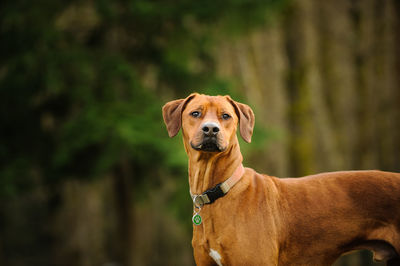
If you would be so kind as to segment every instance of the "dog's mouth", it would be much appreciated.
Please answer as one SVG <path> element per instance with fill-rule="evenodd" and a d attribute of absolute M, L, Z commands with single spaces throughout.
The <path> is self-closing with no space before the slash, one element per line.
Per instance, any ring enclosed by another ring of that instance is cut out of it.
<path fill-rule="evenodd" d="M 198 151 L 211 152 L 220 152 L 224 150 L 218 143 L 217 139 L 215 138 L 204 138 L 204 140 L 200 143 L 196 145 L 194 145 L 191 141 L 191 144 L 192 148 Z"/>

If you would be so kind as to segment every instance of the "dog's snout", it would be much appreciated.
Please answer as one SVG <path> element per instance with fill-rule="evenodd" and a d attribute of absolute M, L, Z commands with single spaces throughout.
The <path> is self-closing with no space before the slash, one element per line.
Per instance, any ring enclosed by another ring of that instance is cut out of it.
<path fill-rule="evenodd" d="M 202 129 L 203 133 L 210 136 L 212 135 L 216 135 L 220 130 L 219 125 L 217 123 L 211 122 L 207 122 L 202 125 Z"/>

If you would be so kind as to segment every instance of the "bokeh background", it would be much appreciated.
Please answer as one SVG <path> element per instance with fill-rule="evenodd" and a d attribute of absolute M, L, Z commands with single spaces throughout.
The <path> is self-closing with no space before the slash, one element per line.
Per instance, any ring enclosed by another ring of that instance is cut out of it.
<path fill-rule="evenodd" d="M 68 1 L 38 0 L 34 1 L 4 0 L 0 4 L 0 240 L 0 264 L 12 266 L 38 265 L 115 266 L 148 265 L 194 265 L 190 243 L 192 206 L 188 191 L 187 162 L 180 135 L 170 140 L 162 122 L 161 107 L 166 101 L 185 97 L 193 91 L 211 94 L 230 94 L 234 99 L 249 104 L 256 113 L 256 125 L 252 144 L 241 144 L 245 165 L 275 176 L 301 176 L 325 171 L 359 169 L 378 169 L 400 172 L 400 2 L 395 0 L 201 0 L 100 0 Z M 340 258 L 336 266 L 372 265 L 370 252 L 362 252 Z"/>

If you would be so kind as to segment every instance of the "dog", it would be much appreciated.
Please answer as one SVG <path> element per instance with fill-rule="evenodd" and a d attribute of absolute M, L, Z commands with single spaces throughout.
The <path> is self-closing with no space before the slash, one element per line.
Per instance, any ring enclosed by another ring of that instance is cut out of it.
<path fill-rule="evenodd" d="M 375 170 L 367 171 L 346 171 L 325 173 L 298 178 L 278 178 L 258 173 L 250 168 L 244 168 L 242 164 L 243 159 L 236 134 L 237 128 L 245 142 L 251 142 L 255 119 L 252 109 L 247 105 L 235 101 L 229 96 L 211 96 L 194 93 L 185 98 L 171 101 L 162 107 L 163 117 L 169 136 L 174 137 L 181 129 L 185 151 L 188 156 L 189 185 L 194 207 L 192 243 L 196 265 L 292 265 L 323 266 L 333 264 L 342 254 L 361 249 L 367 249 L 373 252 L 373 260 L 386 262 L 386 265 L 400 265 L 400 174 Z"/>

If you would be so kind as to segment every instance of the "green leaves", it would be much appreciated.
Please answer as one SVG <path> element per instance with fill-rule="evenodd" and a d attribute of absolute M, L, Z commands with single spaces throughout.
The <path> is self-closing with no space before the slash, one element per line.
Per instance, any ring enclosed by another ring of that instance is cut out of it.
<path fill-rule="evenodd" d="M 171 150 L 182 150 L 179 138 L 173 140 L 167 139 L 161 116 L 162 97 L 159 93 L 186 95 L 193 90 L 208 88 L 211 93 L 218 87 L 218 92 L 232 93 L 226 82 L 215 77 L 214 65 L 211 53 L 213 37 L 218 27 L 247 25 L 250 14 L 264 17 L 264 12 L 278 1 L 243 1 L 235 0 L 218 2 L 207 0 L 201 2 L 184 0 L 174 1 L 155 0 L 111 1 L 98 0 L 91 3 L 72 2 L 64 5 L 42 0 L 39 5 L 32 3 L 9 2 L 2 5 L 0 37 L 4 41 L 0 43 L 0 52 L 4 59 L 0 66 L 0 93 L 2 105 L 1 123 L 6 128 L 1 137 L 8 140 L 0 152 L 9 177 L 7 183 L 16 185 L 15 167 L 23 160 L 27 177 L 34 168 L 38 176 L 47 182 L 73 177 L 101 177 L 115 167 L 121 156 L 127 157 L 138 168 L 145 169 L 155 167 L 161 169 L 187 164 L 185 155 L 168 156 Z"/>

